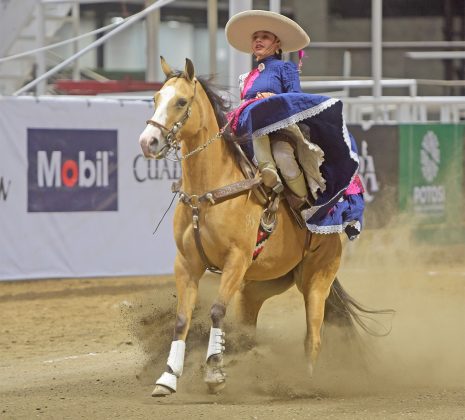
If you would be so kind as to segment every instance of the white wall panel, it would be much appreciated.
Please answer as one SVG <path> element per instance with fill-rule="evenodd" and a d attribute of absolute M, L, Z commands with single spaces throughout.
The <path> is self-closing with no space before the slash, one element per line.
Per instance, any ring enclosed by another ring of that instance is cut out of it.
<path fill-rule="evenodd" d="M 175 250 L 172 234 L 172 208 L 156 235 L 151 234 L 156 224 L 171 201 L 171 182 L 181 174 L 179 166 L 170 162 L 145 161 L 140 154 L 138 138 L 145 125 L 145 121 L 153 112 L 150 104 L 142 101 L 123 101 L 99 98 L 57 97 L 2 97 L 0 104 L 0 280 L 40 278 L 162 274 L 172 272 Z M 81 177 L 91 181 L 91 171 L 83 171 L 87 165 L 96 167 L 97 157 L 107 152 L 109 157 L 112 186 L 79 187 L 79 179 L 72 185 L 72 171 L 64 174 L 62 170 L 64 163 L 81 166 Z M 55 151 L 60 158 L 60 187 L 56 186 L 56 177 L 51 185 L 39 187 L 35 179 L 38 175 L 37 156 L 39 151 L 50 158 Z M 79 162 L 78 151 L 84 152 L 86 163 Z M 65 177 L 69 186 L 62 185 Z"/>

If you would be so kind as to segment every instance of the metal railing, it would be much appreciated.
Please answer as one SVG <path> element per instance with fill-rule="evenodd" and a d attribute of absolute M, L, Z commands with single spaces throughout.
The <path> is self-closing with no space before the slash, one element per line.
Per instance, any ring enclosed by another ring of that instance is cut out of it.
<path fill-rule="evenodd" d="M 380 123 L 384 124 L 405 123 L 424 123 L 429 122 L 452 123 L 465 123 L 465 97 L 454 96 L 438 97 L 397 97 L 393 96 L 377 98 L 369 97 L 343 98 L 344 108 L 344 114 L 348 123 L 361 124 L 365 124 Z"/>
<path fill-rule="evenodd" d="M 99 46 L 123 30 L 137 22 L 156 10 L 174 1 L 175 0 L 159 0 L 157 1 L 140 12 L 127 18 L 123 23 L 104 35 L 100 38 L 51 69 L 38 77 L 12 94 L 16 96 L 26 92 L 60 71 L 74 61 L 91 50 Z"/>
<path fill-rule="evenodd" d="M 343 103 L 343 111 L 346 122 L 352 124 L 370 125 L 375 124 L 420 123 L 429 123 L 433 122 L 444 123 L 465 123 L 465 97 L 453 96 L 439 97 L 433 96 L 427 97 L 387 96 L 379 98 L 367 97 L 362 96 L 360 97 L 342 97 L 340 98 Z M 134 93 L 134 95 L 104 94 L 98 96 L 103 97 L 108 97 L 112 99 L 122 101 L 145 101 L 150 107 L 153 101 L 153 97 L 151 96 Z"/>
<path fill-rule="evenodd" d="M 304 90 L 320 90 L 341 89 L 340 96 L 344 104 L 344 112 L 347 122 L 352 123 L 366 124 L 379 123 L 428 122 L 435 121 L 447 123 L 457 123 L 465 121 L 465 97 L 416 97 L 419 81 L 413 79 L 380 79 L 380 85 L 384 88 L 407 88 L 410 96 L 404 97 L 395 96 L 367 97 L 349 97 L 349 90 L 372 88 L 375 82 L 371 79 L 317 80 L 309 80 L 304 77 L 301 85 Z M 52 76 L 89 51 L 99 46 L 118 33 L 142 19 L 154 11 L 174 1 L 175 0 L 158 0 L 140 12 L 127 18 L 120 24 L 97 40 L 43 74 L 14 93 L 14 95 L 20 95 Z M 427 47 L 448 48 L 465 46 L 465 42 L 383 42 L 383 48 L 423 48 Z M 310 48 L 371 48 L 372 42 L 343 43 L 313 43 Z M 117 96 L 112 96 L 121 100 L 152 100 L 147 96 Z M 32 51 L 32 53 L 43 52 L 47 49 L 62 44 L 58 43 L 53 46 L 45 47 Z M 4 61 L 22 56 L 27 53 L 23 53 L 13 57 L 4 57 Z M 344 76 L 349 76 L 350 70 L 344 72 Z M 66 42 L 77 41 L 75 38 Z"/>
<path fill-rule="evenodd" d="M 301 86 L 304 91 L 309 90 L 322 89 L 326 91 L 333 89 L 341 89 L 348 93 L 350 88 L 372 88 L 375 82 L 371 79 L 363 80 L 365 79 L 355 80 L 351 80 L 326 80 L 322 81 L 312 80 L 313 81 L 305 80 L 301 82 Z M 382 88 L 409 88 L 409 95 L 413 97 L 417 95 L 417 81 L 414 79 L 383 79 L 380 81 Z"/>

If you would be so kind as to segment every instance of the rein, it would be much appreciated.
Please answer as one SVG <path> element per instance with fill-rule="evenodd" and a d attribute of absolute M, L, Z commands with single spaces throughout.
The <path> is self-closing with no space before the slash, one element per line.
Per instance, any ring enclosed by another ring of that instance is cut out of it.
<path fill-rule="evenodd" d="M 216 135 L 208 140 L 203 144 L 199 146 L 195 149 L 183 156 L 177 158 L 181 161 L 187 159 L 205 149 L 216 140 L 222 137 L 223 134 L 226 129 L 230 124 L 229 120 L 220 130 Z"/>

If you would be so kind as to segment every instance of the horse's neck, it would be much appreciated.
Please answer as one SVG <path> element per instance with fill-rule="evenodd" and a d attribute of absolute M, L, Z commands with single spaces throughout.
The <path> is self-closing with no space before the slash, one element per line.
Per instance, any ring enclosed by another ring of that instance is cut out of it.
<path fill-rule="evenodd" d="M 242 174 L 230 149 L 223 138 L 217 138 L 203 150 L 182 161 L 182 180 L 183 190 L 190 194 L 201 194 L 237 181 L 243 178 Z M 195 138 L 188 142 L 188 146 L 183 143 L 182 152 L 185 155 L 208 141 L 216 136 L 219 130 L 216 124 L 210 124 L 208 129 L 201 130 Z"/>

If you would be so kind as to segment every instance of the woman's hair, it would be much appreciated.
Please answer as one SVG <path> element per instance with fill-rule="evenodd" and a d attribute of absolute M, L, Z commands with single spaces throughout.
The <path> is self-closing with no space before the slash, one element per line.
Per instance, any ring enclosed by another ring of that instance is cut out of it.
<path fill-rule="evenodd" d="M 274 53 L 276 54 L 274 54 L 277 59 L 282 60 L 282 53 L 283 53 L 281 48 L 280 48 Z"/>
<path fill-rule="evenodd" d="M 277 48 L 279 49 L 274 54 L 277 59 L 282 60 L 282 54 L 283 52 L 281 48 Z M 281 41 L 277 35 L 273 35 L 275 36 L 275 41 L 279 44 L 277 45 L 281 45 Z"/>

